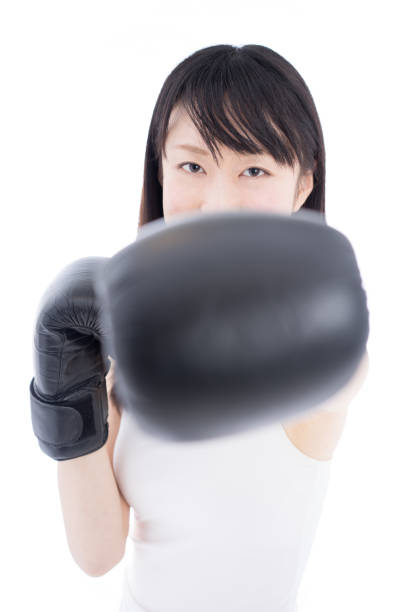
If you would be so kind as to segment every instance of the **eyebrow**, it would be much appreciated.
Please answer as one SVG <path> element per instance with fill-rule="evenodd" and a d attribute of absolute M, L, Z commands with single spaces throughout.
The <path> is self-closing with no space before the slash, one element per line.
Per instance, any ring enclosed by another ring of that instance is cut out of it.
<path fill-rule="evenodd" d="M 194 153 L 203 155 L 207 156 L 209 155 L 208 151 L 205 150 L 190 144 L 182 144 L 174 147 L 175 148 L 180 149 L 184 149 Z"/>
<path fill-rule="evenodd" d="M 173 147 L 173 148 L 178 149 L 182 149 L 187 150 L 194 153 L 199 154 L 206 156 L 209 156 L 209 152 L 208 151 L 195 146 L 191 144 L 181 144 Z M 262 154 L 246 154 L 247 156 L 251 157 L 261 157 L 266 154 L 264 153 L 260 153 Z"/>

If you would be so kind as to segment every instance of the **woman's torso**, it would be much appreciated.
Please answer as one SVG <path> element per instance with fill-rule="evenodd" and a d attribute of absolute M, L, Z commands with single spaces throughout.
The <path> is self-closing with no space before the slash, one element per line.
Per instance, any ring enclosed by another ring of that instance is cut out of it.
<path fill-rule="evenodd" d="M 209 600 L 227 610 L 228 593 L 235 592 L 234 610 L 247 609 L 251 600 L 258 611 L 272 609 L 293 610 L 297 590 L 315 533 L 327 487 L 330 462 L 328 458 L 330 444 L 322 445 L 317 438 L 313 447 L 313 431 L 321 437 L 325 427 L 332 443 L 336 442 L 334 419 L 319 415 L 313 423 L 278 424 L 250 433 L 208 442 L 174 446 L 168 445 L 142 434 L 131 414 L 116 412 L 111 423 L 116 442 L 113 465 L 119 487 L 128 504 L 134 509 L 129 536 L 132 553 L 126 569 L 125 589 L 129 598 L 140 605 L 129 610 L 159 609 L 165 604 L 166 611 L 182 610 L 177 590 L 183 589 L 183 605 L 199 611 L 196 590 L 200 588 L 212 595 Z"/>

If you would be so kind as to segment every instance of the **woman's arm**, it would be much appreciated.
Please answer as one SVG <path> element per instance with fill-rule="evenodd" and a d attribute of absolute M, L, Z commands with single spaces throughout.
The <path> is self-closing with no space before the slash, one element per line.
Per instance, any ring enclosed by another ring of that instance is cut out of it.
<path fill-rule="evenodd" d="M 297 415 L 291 420 L 282 424 L 291 442 L 303 453 L 317 460 L 331 460 L 344 429 L 349 405 L 364 383 L 368 372 L 369 364 L 368 354 L 365 353 L 354 375 L 347 385 L 328 400 L 320 404 L 312 411 L 303 416 Z"/>
<path fill-rule="evenodd" d="M 106 444 L 95 452 L 70 460 L 58 462 L 58 485 L 67 539 L 72 556 L 81 569 L 90 576 L 99 576 L 104 574 L 120 562 L 124 555 L 129 527 L 129 507 L 123 498 L 117 485 L 113 470 L 112 460 L 114 443 L 120 423 L 120 416 L 114 405 L 109 400 L 109 435 Z M 106 377 L 108 389 L 110 381 Z"/>

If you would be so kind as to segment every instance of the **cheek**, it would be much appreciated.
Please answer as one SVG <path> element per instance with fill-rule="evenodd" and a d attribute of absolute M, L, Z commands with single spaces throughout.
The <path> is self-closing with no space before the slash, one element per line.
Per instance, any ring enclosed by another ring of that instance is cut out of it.
<path fill-rule="evenodd" d="M 245 207 L 249 209 L 264 211 L 281 214 L 290 213 L 292 210 L 293 198 L 292 187 L 284 184 L 276 184 L 271 188 L 260 191 L 256 194 L 252 194 L 250 198 L 247 199 Z"/>
<path fill-rule="evenodd" d="M 199 204 L 197 196 L 197 187 L 193 185 L 189 185 L 176 180 L 169 179 L 163 182 L 163 209 L 166 214 L 173 214 L 179 212 L 188 211 L 197 208 Z"/>

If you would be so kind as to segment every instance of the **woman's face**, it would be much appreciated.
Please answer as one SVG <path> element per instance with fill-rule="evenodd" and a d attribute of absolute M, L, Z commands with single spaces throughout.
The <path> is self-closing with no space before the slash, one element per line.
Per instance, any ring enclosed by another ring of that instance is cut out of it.
<path fill-rule="evenodd" d="M 279 165 L 270 154 L 239 154 L 224 146 L 220 147 L 221 158 L 219 168 L 184 108 L 174 108 L 170 118 L 166 146 L 166 157 L 162 156 L 162 167 L 163 209 L 165 222 L 180 215 L 198 212 L 214 212 L 238 209 L 266 211 L 273 213 L 290 215 L 301 207 L 313 189 L 313 172 L 299 178 L 299 165 L 297 161 L 295 168 Z M 203 151 L 190 150 L 186 147 L 196 147 Z"/>

